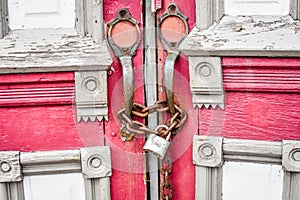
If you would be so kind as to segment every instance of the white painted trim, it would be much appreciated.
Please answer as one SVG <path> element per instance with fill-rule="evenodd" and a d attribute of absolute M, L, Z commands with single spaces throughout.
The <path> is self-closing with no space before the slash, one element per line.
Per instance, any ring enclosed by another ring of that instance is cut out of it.
<path fill-rule="evenodd" d="M 220 22 L 214 24 L 205 30 L 195 27 L 180 45 L 180 50 L 188 56 L 192 57 L 215 56 L 221 57 L 228 56 L 238 56 L 273 57 L 300 57 L 300 49 L 298 44 L 300 43 L 299 30 L 300 22 L 295 20 L 291 16 L 286 16 L 224 16 Z"/>
<path fill-rule="evenodd" d="M 79 123 L 82 119 L 85 123 L 89 120 L 93 121 L 93 122 L 97 120 L 101 122 L 104 118 L 108 122 L 108 111 L 107 92 L 108 94 L 107 87 L 107 71 L 82 71 L 80 72 L 75 72 L 75 78 L 76 100 L 77 116 L 77 120 Z"/>
<path fill-rule="evenodd" d="M 80 157 L 80 150 L 69 150 L 67 151 L 56 151 L 34 152 L 33 153 L 27 152 L 22 152 L 20 158 L 21 159 L 22 171 L 23 174 L 28 176 L 33 175 L 53 174 L 62 173 L 70 173 L 81 172 Z"/>
<path fill-rule="evenodd" d="M 243 15 L 279 15 L 283 16 L 289 14 L 289 6 L 290 8 L 289 2 L 291 0 L 225 0 L 225 14 L 228 15 L 234 16 Z"/>
<path fill-rule="evenodd" d="M 193 107 L 197 107 L 201 108 L 204 107 L 208 109 L 211 106 L 214 110 L 218 106 L 224 110 L 224 98 L 223 77 L 221 61 L 221 57 L 202 57 L 189 57 L 189 64 L 190 84 L 190 88 L 192 95 L 192 99 Z"/>
<path fill-rule="evenodd" d="M 285 170 L 284 174 L 283 187 L 283 193 L 282 200 L 299 200 L 300 198 L 300 190 L 299 192 L 300 186 L 300 173 L 286 172 Z"/>
<path fill-rule="evenodd" d="M 26 152 L 18 153 L 19 157 L 17 156 L 22 167 L 21 173 L 27 176 L 35 175 L 52 174 L 77 173 L 78 172 L 85 174 L 85 182 L 86 200 L 95 200 L 110 199 L 110 187 L 111 165 L 111 161 L 110 148 L 107 146 L 102 146 L 100 147 L 96 147 L 84 148 L 80 150 L 45 151 L 43 152 Z M 24 192 L 22 178 L 7 182 L 7 178 L 0 178 L 0 200 L 24 200 Z M 101 157 L 101 162 L 99 162 L 99 166 L 103 165 L 105 167 L 87 168 L 82 166 L 87 162 L 91 162 L 91 158 L 95 158 Z M 6 162 L 10 163 L 10 159 L 8 157 L 1 156 L 8 152 L 0 152 L 0 159 L 1 163 Z M 15 160 L 11 163 L 15 166 Z M 88 174 L 95 174 L 92 176 L 86 174 Z M 84 152 L 82 156 L 80 152 Z M 11 155 L 13 153 L 7 153 Z"/>
<path fill-rule="evenodd" d="M 221 153 L 224 161 L 245 162 L 282 165 L 284 170 L 282 200 L 298 200 L 300 197 L 300 174 L 292 171 L 298 171 L 299 163 L 295 162 L 298 160 L 299 141 L 289 141 L 275 142 L 267 141 L 249 140 L 220 138 L 218 139 L 223 141 Z M 216 141 L 217 138 L 212 136 L 203 136 L 195 135 L 193 143 L 193 158 L 196 171 L 196 186 L 195 195 L 197 200 L 210 200 L 221 199 L 222 188 L 219 182 L 222 182 L 222 165 L 215 165 L 215 167 L 205 166 L 204 164 L 207 158 L 201 157 L 199 154 L 199 148 L 202 144 L 198 143 L 205 138 L 209 141 Z M 219 144 L 212 142 L 205 142 L 208 144 L 214 149 L 218 149 Z M 295 153 L 297 151 L 296 160 L 289 159 L 291 154 Z M 221 157 L 213 153 L 212 156 Z M 283 159 L 285 160 L 283 164 Z M 291 172 L 286 170 L 291 170 Z M 195 162 L 196 158 L 197 162 Z"/>
<path fill-rule="evenodd" d="M 2 0 L 0 3 L 0 39 L 1 39 L 8 33 L 9 29 L 8 25 L 7 20 L 8 11 L 7 0 Z"/>
<path fill-rule="evenodd" d="M 80 36 L 86 36 L 88 35 L 92 37 L 94 41 L 98 43 L 103 42 L 104 38 L 104 32 L 105 26 L 104 28 L 103 11 L 103 1 L 97 0 L 75 0 L 75 16 L 76 14 L 75 22 L 75 26 Z M 0 39 L 4 37 L 8 33 L 9 29 L 7 18 L 8 14 L 8 6 L 7 0 L 2 0 L 0 4 Z"/>
<path fill-rule="evenodd" d="M 196 168 L 196 177 L 195 181 L 196 181 L 195 199 L 198 200 L 221 200 L 222 198 L 222 168 L 203 167 L 198 165 L 194 168 Z"/>
<path fill-rule="evenodd" d="M 225 161 L 246 162 L 260 163 L 273 164 L 281 164 L 282 152 L 282 143 L 280 142 L 272 142 L 266 141 L 250 140 L 228 139 L 224 138 L 223 143 L 223 152 Z"/>

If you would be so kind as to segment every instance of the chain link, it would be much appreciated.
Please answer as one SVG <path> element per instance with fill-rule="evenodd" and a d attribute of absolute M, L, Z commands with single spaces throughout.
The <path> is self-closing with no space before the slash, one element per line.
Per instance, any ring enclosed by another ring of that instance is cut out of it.
<path fill-rule="evenodd" d="M 166 123 L 165 125 L 158 125 L 156 129 L 153 130 L 147 127 L 142 123 L 138 121 L 134 120 L 126 114 L 125 109 L 120 110 L 118 113 L 118 117 L 122 123 L 121 133 L 123 141 L 131 141 L 135 135 L 146 134 L 151 133 L 159 136 L 165 138 L 171 133 L 176 134 L 181 128 L 187 120 L 187 115 L 185 111 L 175 104 L 175 113 L 171 117 Z M 166 156 L 165 160 L 161 160 L 160 175 L 160 200 L 171 200 L 173 195 L 173 188 L 170 182 L 169 176 L 172 171 L 172 164 L 170 159 Z M 141 104 L 135 103 L 133 104 L 133 108 L 131 114 L 133 116 L 141 118 L 146 118 L 151 114 L 155 112 L 159 113 L 171 111 L 166 101 L 164 100 L 162 101 L 158 101 L 153 105 L 147 107 Z"/>
<path fill-rule="evenodd" d="M 163 160 L 161 160 L 160 177 L 161 182 L 160 185 L 160 199 L 163 200 L 171 200 L 173 195 L 173 188 L 170 182 L 170 180 L 169 176 L 172 172 L 172 163 L 170 159 L 170 158 L 167 157 Z"/>
<path fill-rule="evenodd" d="M 187 114 L 179 106 L 175 105 L 175 113 L 170 120 L 168 120 L 166 124 L 168 128 L 167 130 L 162 129 L 154 130 L 147 127 L 142 123 L 136 120 L 132 120 L 130 116 L 126 115 L 124 108 L 118 112 L 118 117 L 122 122 L 121 134 L 124 141 L 131 141 L 135 135 L 150 133 L 155 134 L 161 137 L 166 138 L 169 133 L 176 134 L 180 129 L 183 125 L 187 119 Z M 170 110 L 167 104 L 167 101 L 163 100 L 164 101 L 158 101 L 153 105 L 147 107 L 141 104 L 135 103 L 133 104 L 132 115 L 137 117 L 144 118 L 148 117 L 149 114 L 156 112 L 166 112 Z"/>

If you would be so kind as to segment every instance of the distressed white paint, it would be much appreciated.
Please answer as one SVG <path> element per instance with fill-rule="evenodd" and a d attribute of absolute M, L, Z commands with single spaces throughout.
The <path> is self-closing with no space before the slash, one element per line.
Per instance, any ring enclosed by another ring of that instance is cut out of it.
<path fill-rule="evenodd" d="M 300 57 L 300 22 L 297 20 L 293 20 L 291 16 L 224 16 L 218 25 L 216 24 L 205 30 L 201 30 L 197 28 L 194 28 L 185 40 L 181 43 L 180 47 L 181 51 L 187 55 L 192 56 L 255 56 Z"/>
<path fill-rule="evenodd" d="M 225 0 L 225 14 L 230 15 L 236 16 L 237 15 L 288 15 L 289 13 L 289 8 L 290 0 Z"/>
<path fill-rule="evenodd" d="M 61 28 L 59 27 L 68 28 L 73 28 L 75 24 L 75 0 L 8 0 L 9 18 L 9 26 L 11 30 L 20 29 L 48 28 Z"/>
<path fill-rule="evenodd" d="M 25 200 L 85 200 L 84 180 L 81 173 L 70 173 L 70 174 L 50 175 L 28 176 L 24 176 L 24 186 Z"/>
<path fill-rule="evenodd" d="M 281 200 L 282 195 L 283 181 L 283 171 L 281 166 L 279 165 L 256 164 L 252 163 L 230 162 L 225 162 L 223 169 L 223 182 L 222 186 L 223 200 Z"/>

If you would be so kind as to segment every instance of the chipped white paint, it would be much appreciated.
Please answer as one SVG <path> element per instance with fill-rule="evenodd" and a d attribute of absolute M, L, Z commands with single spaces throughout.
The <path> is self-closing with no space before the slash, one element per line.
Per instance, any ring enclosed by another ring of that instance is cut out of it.
<path fill-rule="evenodd" d="M 288 15 L 289 13 L 290 0 L 225 0 L 225 14 L 234 16 L 239 15 Z"/>
<path fill-rule="evenodd" d="M 10 29 L 14 30 L 19 29 L 47 28 L 57 28 L 61 27 L 68 28 L 73 28 L 75 24 L 75 0 L 14 0 L 8 0 L 9 18 L 9 25 Z"/>
<path fill-rule="evenodd" d="M 292 16 L 241 16 L 237 17 L 229 16 L 224 16 L 218 25 L 216 24 L 205 30 L 201 30 L 197 28 L 194 28 L 187 38 L 181 43 L 180 48 L 186 55 L 191 56 L 261 56 L 300 57 L 300 22 L 292 19 Z"/>
<path fill-rule="evenodd" d="M 85 200 L 84 180 L 81 173 L 72 173 L 71 174 L 51 175 L 27 176 L 24 177 L 24 188 L 25 200 L 81 200 Z"/>
<path fill-rule="evenodd" d="M 12 31 L 1 40 L 0 41 L 0 60 L 1 64 L 0 69 L 0 73 L 15 73 L 38 72 L 68 71 L 93 70 L 102 70 L 107 69 L 112 62 L 112 60 L 105 42 L 95 44 L 90 37 L 80 37 L 75 29 L 36 29 L 34 30 L 20 30 Z"/>
<path fill-rule="evenodd" d="M 283 178 L 283 171 L 281 165 L 275 165 L 257 164 L 251 163 L 229 162 L 225 162 L 223 166 L 223 182 L 222 186 L 223 200 L 262 200 L 282 200 Z"/>

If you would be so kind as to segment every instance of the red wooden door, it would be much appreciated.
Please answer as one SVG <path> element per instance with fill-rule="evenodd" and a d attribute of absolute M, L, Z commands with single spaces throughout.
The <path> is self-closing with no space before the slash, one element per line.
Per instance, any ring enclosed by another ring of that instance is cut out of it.
<path fill-rule="evenodd" d="M 149 176 L 148 170 L 154 170 L 158 177 L 160 171 L 148 167 L 154 161 L 147 159 L 142 149 L 145 142 L 145 137 L 135 137 L 131 142 L 122 142 L 120 137 L 119 131 L 121 126 L 119 121 L 116 117 L 116 113 L 124 106 L 123 100 L 122 69 L 119 60 L 115 56 L 108 81 L 109 93 L 108 97 L 109 101 L 109 122 L 105 122 L 105 143 L 111 147 L 113 172 L 112 181 L 112 199 L 119 199 L 121 194 L 122 199 L 159 199 L 159 180 Z M 112 20 L 115 16 L 120 8 L 126 8 L 136 20 L 140 22 L 140 27 L 143 37 L 135 56 L 133 58 L 133 64 L 135 80 L 134 102 L 150 106 L 146 99 L 152 96 L 157 96 L 155 100 L 165 100 L 165 92 L 163 86 L 164 79 L 163 74 L 163 69 L 167 55 L 163 48 L 158 35 L 152 34 L 153 28 L 155 34 L 157 31 L 157 27 L 152 26 L 150 22 L 144 20 L 152 19 L 157 25 L 159 17 L 163 15 L 170 3 L 174 3 L 174 1 L 156 1 L 157 12 L 151 12 L 150 6 L 151 2 L 118 1 L 104 1 L 104 18 L 106 23 Z M 175 97 L 181 106 L 188 114 L 188 120 L 183 128 L 173 140 L 169 153 L 173 165 L 173 169 L 170 179 L 174 192 L 173 199 L 194 199 L 194 173 L 192 161 L 192 136 L 197 133 L 198 127 L 198 111 L 193 109 L 189 87 L 188 64 L 187 57 L 181 54 L 177 60 L 175 66 L 174 88 L 175 92 Z M 188 23 L 189 29 L 193 29 L 195 22 L 195 8 L 194 1 L 189 2 L 177 1 L 175 2 L 182 13 L 188 17 Z M 154 60 L 149 61 L 147 49 L 149 46 L 149 41 L 157 46 L 154 51 L 156 55 L 154 62 L 158 62 L 156 66 L 147 64 L 147 58 L 150 63 Z M 157 80 L 147 80 L 154 75 L 146 72 L 151 67 L 157 67 L 155 78 Z M 159 92 L 154 95 L 153 91 L 147 91 L 146 87 L 154 83 L 155 90 Z M 185 187 L 189 184 L 189 188 Z"/>

